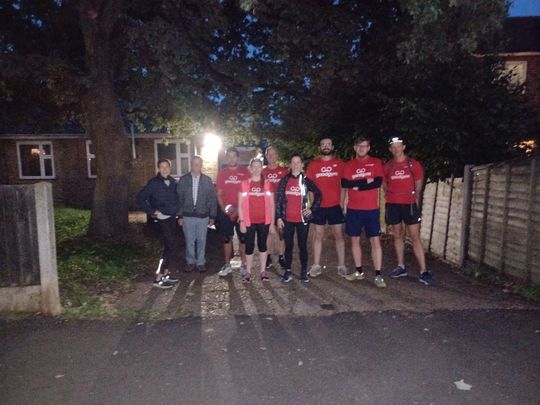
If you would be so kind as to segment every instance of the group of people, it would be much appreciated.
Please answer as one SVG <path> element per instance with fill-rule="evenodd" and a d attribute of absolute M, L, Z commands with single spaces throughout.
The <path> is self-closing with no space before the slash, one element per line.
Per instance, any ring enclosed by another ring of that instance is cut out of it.
<path fill-rule="evenodd" d="M 419 281 L 427 285 L 434 284 L 433 276 L 426 269 L 425 256 L 420 237 L 420 205 L 424 176 L 422 165 L 405 154 L 406 145 L 401 135 L 389 138 L 389 149 L 393 157 L 384 165 L 380 159 L 370 156 L 370 140 L 365 137 L 358 137 L 354 143 L 355 159 L 345 162 L 335 156 L 333 141 L 329 138 L 321 139 L 319 145 L 320 156 L 310 162 L 305 173 L 303 158 L 300 154 L 292 154 L 288 169 L 278 164 L 278 150 L 271 146 L 266 149 L 266 167 L 261 159 L 253 158 L 247 168 L 239 165 L 239 154 L 237 148 L 229 148 L 226 153 L 226 166 L 219 171 L 215 188 L 209 177 L 201 172 L 202 158 L 196 155 L 192 160 L 191 171 L 181 177 L 177 184 L 170 174 L 170 161 L 164 160 L 158 161 L 158 173 L 138 195 L 139 206 L 158 222 L 164 242 L 164 251 L 155 278 L 154 285 L 161 288 L 171 288 L 178 280 L 174 270 L 178 269 L 176 239 L 176 221 L 182 226 L 186 244 L 186 271 L 205 271 L 205 249 L 207 228 L 215 222 L 223 239 L 224 264 L 219 271 L 219 276 L 224 277 L 232 273 L 233 239 L 235 231 L 239 242 L 240 272 L 243 281 L 249 282 L 253 274 L 255 243 L 258 251 L 261 281 L 269 280 L 267 269 L 274 265 L 273 257 L 283 270 L 281 281 L 288 284 L 293 278 L 292 266 L 295 234 L 298 248 L 300 265 L 299 280 L 305 283 L 322 274 L 321 256 L 325 225 L 329 225 L 335 239 L 337 258 L 337 273 L 349 281 L 363 280 L 365 276 L 362 265 L 361 235 L 369 239 L 374 270 L 374 284 L 382 289 L 387 286 L 382 274 L 382 259 L 379 190 L 384 189 L 386 202 L 385 221 L 392 229 L 397 265 L 389 275 L 393 278 L 408 276 L 404 261 L 404 230 L 402 223 L 406 226 L 420 270 Z M 350 273 L 345 264 L 345 244 L 344 231 L 350 238 L 355 270 Z M 312 265 L 308 268 L 308 237 L 310 225 L 314 227 Z"/>

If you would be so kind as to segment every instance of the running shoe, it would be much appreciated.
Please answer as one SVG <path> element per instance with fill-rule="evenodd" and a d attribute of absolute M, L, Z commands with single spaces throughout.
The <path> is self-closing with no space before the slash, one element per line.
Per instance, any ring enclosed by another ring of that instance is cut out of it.
<path fill-rule="evenodd" d="M 300 281 L 304 283 L 308 283 L 310 282 L 308 274 L 306 271 L 302 271 L 304 272 L 301 272 Z"/>
<path fill-rule="evenodd" d="M 405 268 L 401 266 L 397 266 L 390 274 L 390 277 L 395 278 L 404 277 L 408 275 L 406 270 Z"/>
<path fill-rule="evenodd" d="M 356 271 L 353 273 L 345 276 L 345 279 L 349 281 L 357 281 L 362 280 L 366 277 L 365 276 L 363 272 Z"/>
<path fill-rule="evenodd" d="M 424 284 L 429 286 L 435 284 L 435 281 L 432 275 L 427 271 L 423 271 L 425 272 L 422 272 L 419 278 L 419 281 Z"/>
<path fill-rule="evenodd" d="M 220 277 L 224 277 L 232 273 L 232 269 L 231 265 L 227 263 L 228 264 L 223 265 L 218 274 Z"/>
<path fill-rule="evenodd" d="M 374 281 L 376 287 L 380 288 L 384 288 L 387 286 L 385 282 L 383 277 L 380 275 L 376 275 Z"/>
<path fill-rule="evenodd" d="M 338 266 L 337 270 L 337 274 L 340 276 L 345 277 L 348 275 L 348 268 L 346 266 L 342 265 L 343 266 Z"/>
<path fill-rule="evenodd" d="M 287 283 L 291 281 L 293 277 L 292 276 L 292 271 L 288 269 L 284 272 L 284 273 L 281 280 L 282 282 Z"/>
<path fill-rule="evenodd" d="M 164 289 L 169 289 L 173 287 L 174 286 L 170 283 L 166 281 L 164 277 L 162 277 L 158 280 L 156 280 L 153 282 L 153 286 L 157 288 Z"/>
<path fill-rule="evenodd" d="M 316 277 L 322 274 L 322 267 L 319 265 L 313 264 L 310 268 L 308 275 L 311 277 Z"/>
<path fill-rule="evenodd" d="M 266 264 L 266 268 L 268 269 L 272 267 L 273 266 L 272 259 L 270 255 L 267 256 Z"/>
<path fill-rule="evenodd" d="M 285 260 L 284 255 L 279 255 L 279 260 L 278 258 L 279 263 L 282 268 L 286 268 L 286 264 Z"/>
<path fill-rule="evenodd" d="M 172 273 L 167 273 L 163 278 L 165 281 L 171 284 L 175 284 L 179 282 L 179 279 L 174 278 L 171 274 Z"/>
<path fill-rule="evenodd" d="M 205 265 L 204 264 L 202 265 L 197 265 L 196 267 L 198 271 L 202 273 L 202 272 L 206 272 L 207 270 Z"/>
<path fill-rule="evenodd" d="M 244 276 L 247 272 L 247 268 L 245 264 L 241 264 L 240 269 L 240 273 L 243 278 Z"/>
<path fill-rule="evenodd" d="M 242 281 L 246 282 L 250 282 L 251 280 L 251 273 L 246 271 L 242 276 Z"/>
<path fill-rule="evenodd" d="M 262 270 L 264 271 L 261 271 L 260 275 L 261 281 L 269 281 L 269 276 L 267 272 L 268 271 Z"/>

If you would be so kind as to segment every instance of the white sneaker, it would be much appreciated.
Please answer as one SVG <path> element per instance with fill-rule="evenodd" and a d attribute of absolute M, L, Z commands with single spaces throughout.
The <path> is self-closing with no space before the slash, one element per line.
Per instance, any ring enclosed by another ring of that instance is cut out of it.
<path fill-rule="evenodd" d="M 224 277 L 232 273 L 232 269 L 231 265 L 227 263 L 228 264 L 223 265 L 218 274 L 220 277 Z"/>
<path fill-rule="evenodd" d="M 245 275 L 249 272 L 247 272 L 247 266 L 245 264 L 241 264 L 240 269 L 240 273 L 242 277 L 247 276 Z"/>
<path fill-rule="evenodd" d="M 363 272 L 355 271 L 355 272 L 349 275 L 344 276 L 346 280 L 351 281 L 357 281 L 362 280 L 366 277 L 365 276 Z"/>
<path fill-rule="evenodd" d="M 320 265 L 317 265 L 313 264 L 310 268 L 309 272 L 308 273 L 309 276 L 314 278 L 322 274 L 322 269 Z"/>
<path fill-rule="evenodd" d="M 343 266 L 338 266 L 337 270 L 337 274 L 340 276 L 345 277 L 348 275 L 348 268 L 346 266 L 342 265 Z"/>
<path fill-rule="evenodd" d="M 376 287 L 381 288 L 386 288 L 386 284 L 382 276 L 381 275 L 377 275 L 374 280 Z"/>

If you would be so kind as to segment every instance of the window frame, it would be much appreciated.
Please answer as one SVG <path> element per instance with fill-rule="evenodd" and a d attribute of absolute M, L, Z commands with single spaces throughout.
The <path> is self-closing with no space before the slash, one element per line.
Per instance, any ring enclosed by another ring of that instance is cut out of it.
<path fill-rule="evenodd" d="M 20 179 L 56 179 L 56 175 L 54 159 L 54 149 L 52 141 L 44 141 L 38 140 L 36 141 L 17 141 L 16 144 L 17 153 L 17 157 L 19 176 Z M 40 150 L 40 176 L 27 176 L 23 175 L 23 171 L 20 146 L 24 145 L 37 145 Z M 45 160 L 50 160 L 52 168 L 52 175 L 45 175 Z M 50 155 L 43 155 L 44 145 L 50 146 Z"/>
<path fill-rule="evenodd" d="M 504 61 L 504 68 L 505 74 L 512 73 L 512 77 L 511 82 L 514 85 L 525 85 L 527 81 L 527 68 L 528 68 L 526 60 L 521 60 L 509 59 Z M 514 70 L 518 65 L 523 66 L 523 76 L 522 80 L 516 80 L 513 78 L 520 79 L 516 74 Z M 513 64 L 512 68 L 509 67 Z"/>
<path fill-rule="evenodd" d="M 188 158 L 188 171 L 185 173 L 189 172 L 191 165 L 191 141 L 187 140 L 172 140 L 166 143 L 175 145 L 176 161 L 176 168 L 181 171 L 181 158 Z M 157 138 L 154 142 L 154 149 L 155 167 L 157 167 L 157 163 L 159 159 L 158 154 L 158 144 L 166 144 L 161 140 Z M 171 176 L 175 178 L 181 177 L 184 173 L 172 173 L 171 171 Z M 187 153 L 181 153 L 181 145 L 184 144 L 187 146 Z"/>
<path fill-rule="evenodd" d="M 96 157 L 94 153 L 90 153 L 90 145 L 92 145 L 92 141 L 90 140 L 86 140 L 85 143 L 86 151 L 87 171 L 87 177 L 90 179 L 95 179 L 97 178 L 97 174 L 92 174 L 91 167 L 91 161 L 92 159 L 96 160 Z"/>

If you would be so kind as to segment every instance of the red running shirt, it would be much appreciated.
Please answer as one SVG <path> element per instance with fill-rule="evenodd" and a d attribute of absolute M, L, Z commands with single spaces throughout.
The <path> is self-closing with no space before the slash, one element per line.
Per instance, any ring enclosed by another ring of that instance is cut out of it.
<path fill-rule="evenodd" d="M 251 224 L 265 224 L 265 197 L 264 186 L 258 181 L 255 182 L 250 179 L 248 191 L 247 198 L 249 198 L 249 216 Z"/>
<path fill-rule="evenodd" d="M 341 201 L 341 180 L 344 168 L 344 163 L 342 160 L 335 158 L 325 161 L 319 158 L 312 161 L 308 164 L 307 177 L 311 179 L 321 191 L 322 197 L 321 207 L 330 207 L 340 205 Z"/>
<path fill-rule="evenodd" d="M 362 159 L 356 158 L 346 163 L 343 177 L 348 180 L 366 180 L 384 176 L 383 167 L 381 160 L 370 156 L 367 156 Z M 368 190 L 355 190 L 351 189 L 347 189 L 348 195 L 348 203 L 346 207 L 357 210 L 373 210 L 379 208 L 379 188 Z"/>
<path fill-rule="evenodd" d="M 238 166 L 233 168 L 227 167 L 221 170 L 218 174 L 216 184 L 218 191 L 222 190 L 222 197 L 224 205 L 231 204 L 236 207 L 238 206 L 238 194 L 241 190 L 241 183 L 242 181 L 250 178 L 251 176 L 247 168 Z"/>
<path fill-rule="evenodd" d="M 289 222 L 302 222 L 302 218 L 301 214 L 302 208 L 302 204 L 301 189 L 299 179 L 291 177 L 287 182 L 285 189 L 285 197 L 287 202 L 286 206 L 285 219 Z"/>
<path fill-rule="evenodd" d="M 385 199 L 387 203 L 402 204 L 407 204 L 416 203 L 415 185 L 415 181 L 422 180 L 424 179 L 424 170 L 422 166 L 418 161 L 408 158 L 401 162 L 397 162 L 393 159 L 386 163 L 384 167 L 384 181 L 387 187 Z"/>
<path fill-rule="evenodd" d="M 266 181 L 270 183 L 271 187 L 271 191 L 276 194 L 279 181 L 289 172 L 285 167 L 278 166 L 274 169 L 270 169 L 269 167 L 264 167 L 262 173 Z"/>

